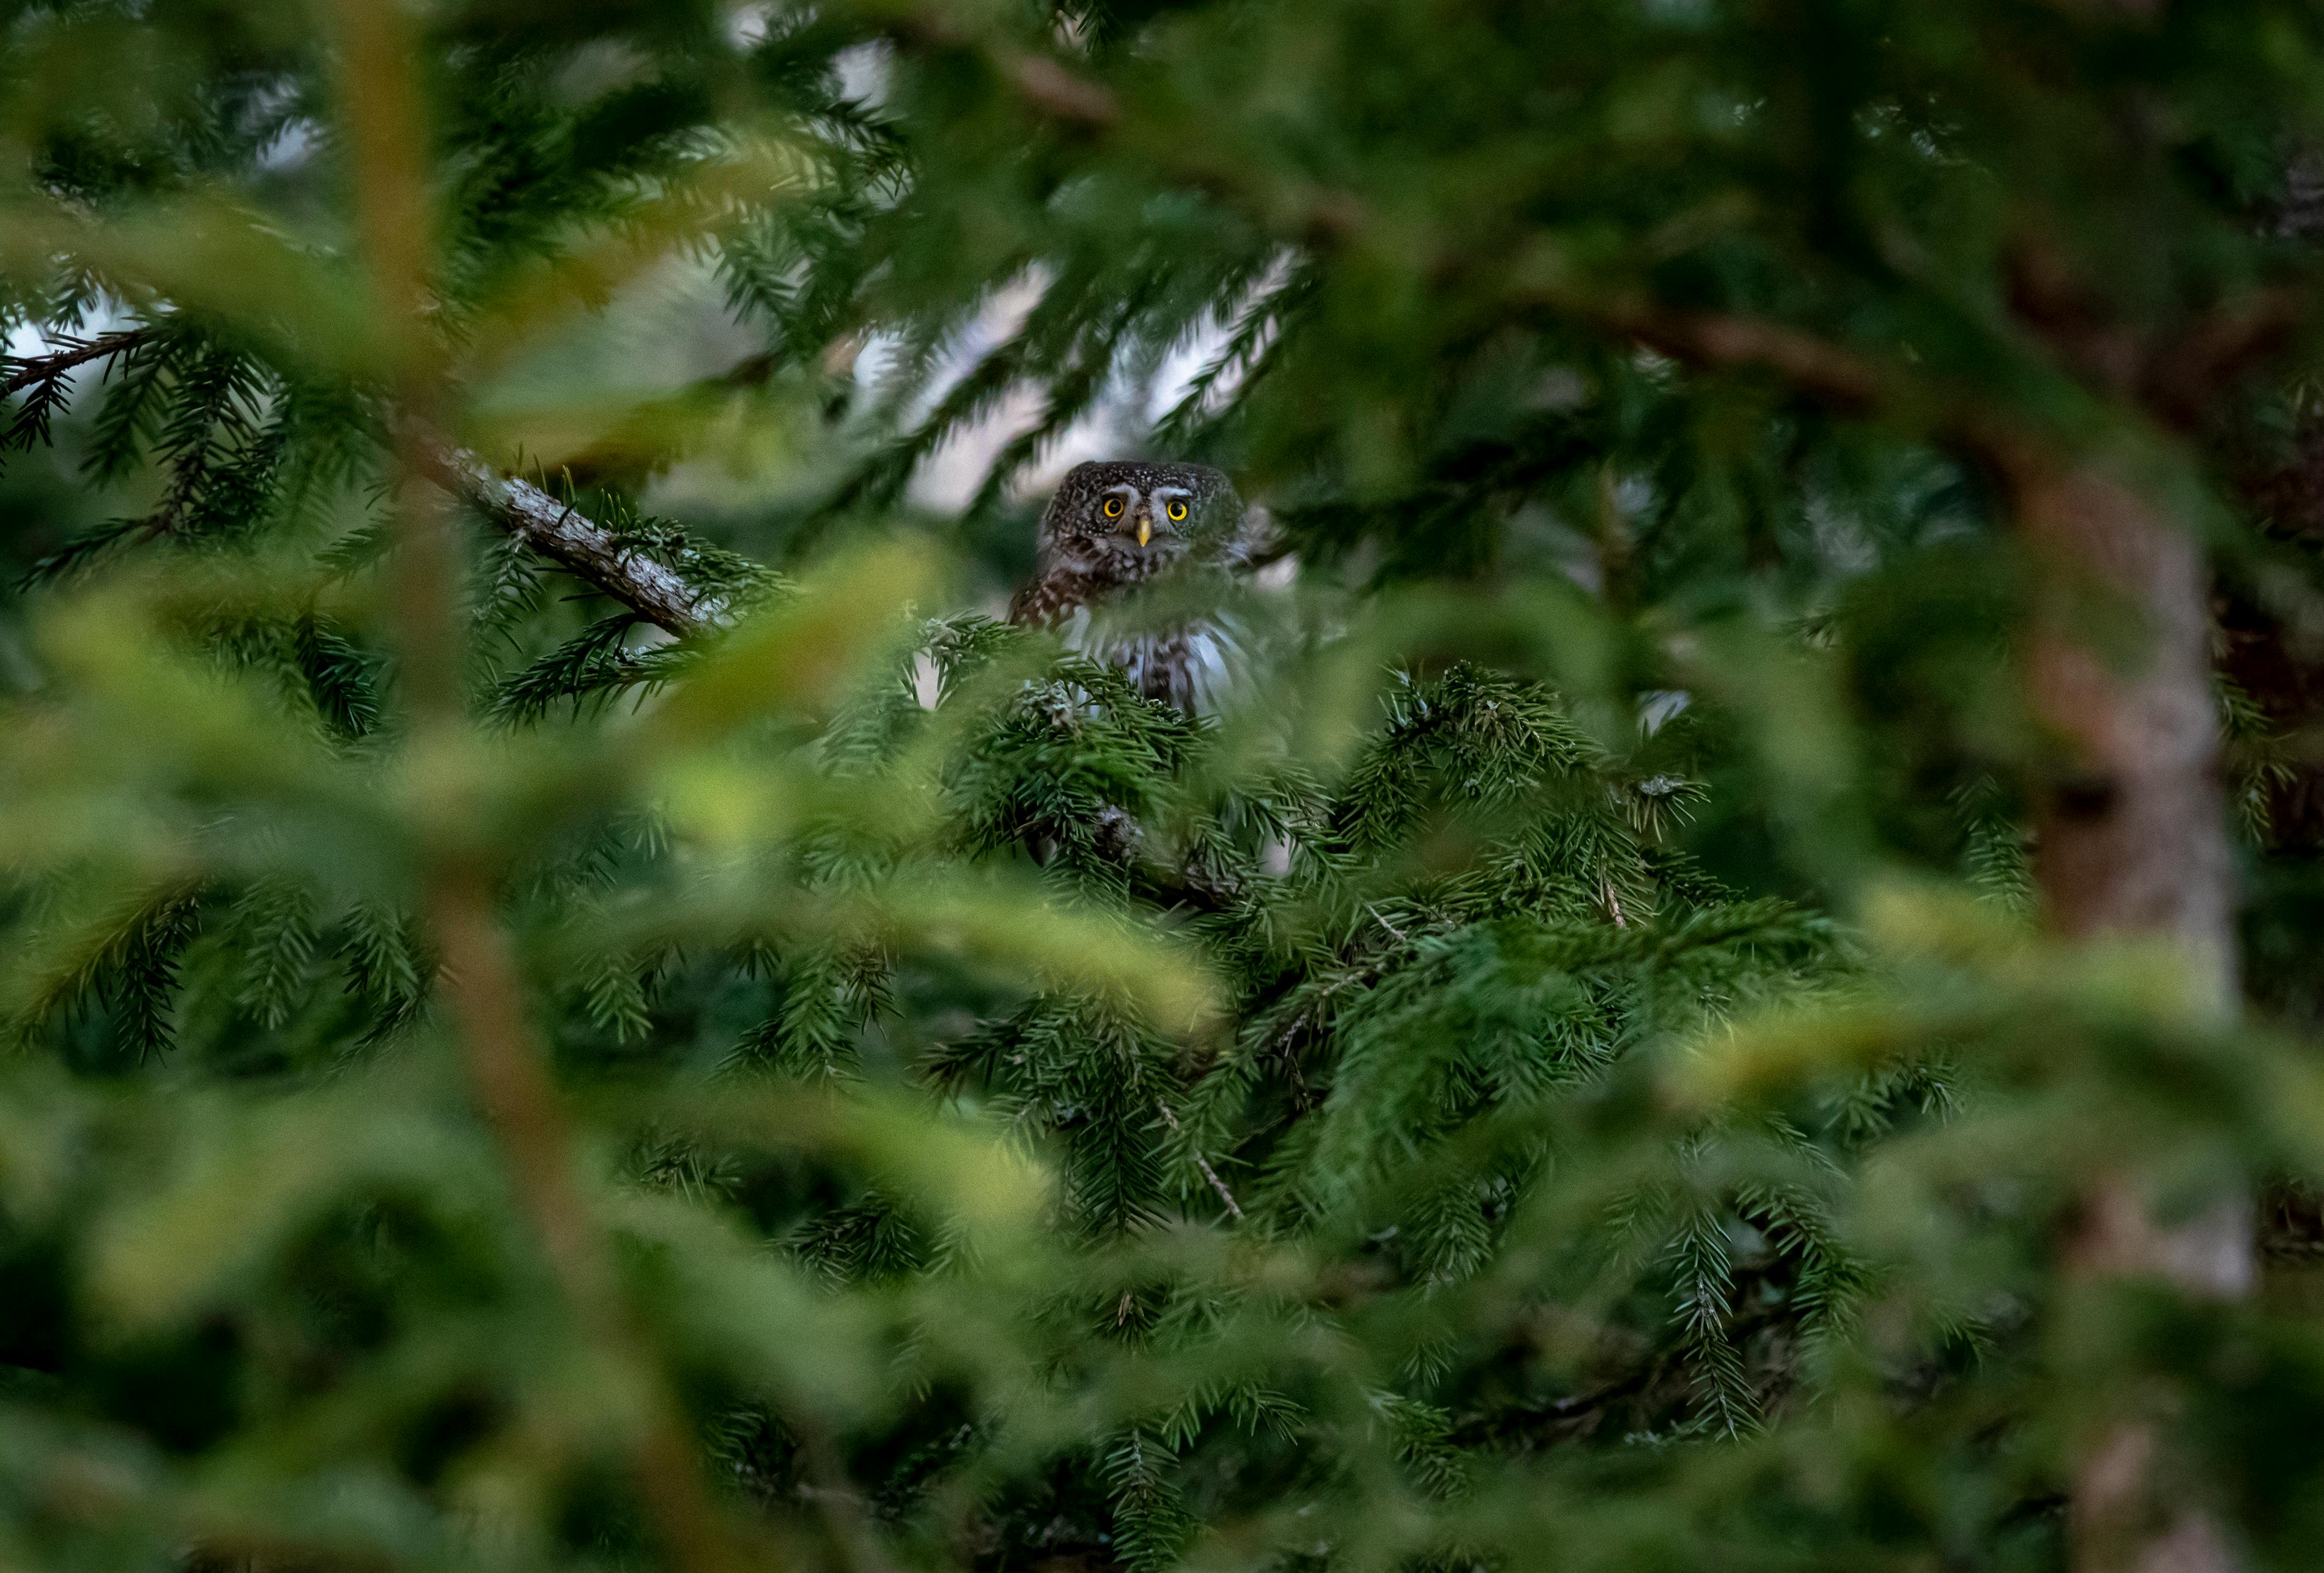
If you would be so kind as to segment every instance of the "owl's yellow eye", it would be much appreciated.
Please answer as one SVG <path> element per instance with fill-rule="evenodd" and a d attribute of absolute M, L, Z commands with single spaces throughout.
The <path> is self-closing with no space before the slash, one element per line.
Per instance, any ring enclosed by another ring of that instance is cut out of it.
<path fill-rule="evenodd" d="M 1182 521 L 1187 515 L 1187 505 L 1183 501 L 1173 501 L 1167 507 L 1167 517 L 1173 521 Z"/>
<path fill-rule="evenodd" d="M 1118 518 L 1123 511 L 1123 504 L 1120 497 L 1109 497 L 1103 504 L 1102 511 L 1105 517 L 1109 519 Z"/>

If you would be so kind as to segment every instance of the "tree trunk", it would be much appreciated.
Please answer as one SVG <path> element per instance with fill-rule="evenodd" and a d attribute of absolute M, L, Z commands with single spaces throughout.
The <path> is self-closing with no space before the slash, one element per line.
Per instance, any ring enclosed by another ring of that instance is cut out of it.
<path fill-rule="evenodd" d="M 2205 1006 L 2222 1015 L 2234 1011 L 2236 993 L 2230 855 L 2218 771 L 2219 728 L 2209 674 L 2209 578 L 2200 546 L 2134 489 L 2104 469 L 2087 464 L 2043 471 L 2029 465 L 2015 477 L 2020 525 L 2037 569 L 2028 676 L 2032 709 L 2060 745 L 2061 767 L 2047 784 L 2037 823 L 2036 874 L 2046 922 L 2056 933 L 2077 938 L 2144 936 L 2175 942 Z M 2229 1573 L 2238 1562 L 2217 1518 L 2171 1483 L 2165 1413 L 2134 1395 L 2081 1460 L 2071 1513 L 2076 1573 Z M 2151 1212 L 2142 1174 L 2130 1168 L 2095 1178 L 2067 1266 L 2087 1279 L 2163 1279 L 2194 1295 L 2235 1299 L 2248 1292 L 2255 1271 L 2248 1199 L 2227 1195 L 2192 1220 L 2165 1225 Z"/>
<path fill-rule="evenodd" d="M 2230 890 L 2231 860 L 2218 775 L 2219 728 L 2209 674 L 2208 575 L 2200 546 L 2126 485 L 2095 469 L 2076 468 L 2019 488 L 2020 527 L 2036 561 L 2038 602 L 2028 670 L 2034 715 L 2061 744 L 2062 766 L 2048 785 L 2038 821 L 2036 871 L 2047 924 L 2065 936 L 2155 935 L 2177 940 L 2199 986 L 2217 1009 L 2232 1009 L 2236 983 Z"/>

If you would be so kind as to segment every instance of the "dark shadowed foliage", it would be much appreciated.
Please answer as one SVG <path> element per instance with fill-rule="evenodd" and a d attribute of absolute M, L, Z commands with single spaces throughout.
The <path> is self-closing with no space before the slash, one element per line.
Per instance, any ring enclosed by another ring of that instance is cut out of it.
<path fill-rule="evenodd" d="M 16 0 L 0 12 L 0 1568 L 1360 1573 L 2308 1568 L 2324 1535 L 2324 8 L 2291 0 Z M 1214 575 L 1163 575 L 1113 610 L 1230 630 L 1232 672 L 1190 713 L 1053 630 L 1003 621 L 1058 476 L 1091 456 L 1214 465 L 1269 517 Z"/>

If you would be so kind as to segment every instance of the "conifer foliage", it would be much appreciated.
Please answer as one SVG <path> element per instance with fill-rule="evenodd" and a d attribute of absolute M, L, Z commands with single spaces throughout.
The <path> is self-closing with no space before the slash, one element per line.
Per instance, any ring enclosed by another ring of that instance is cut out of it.
<path fill-rule="evenodd" d="M 1301 1569 L 2305 1567 L 2324 1524 L 2316 897 L 2317 326 L 2324 14 L 2284 0 L 1977 0 L 1908 10 L 1837 0 L 1200 0 L 1196 3 L 32 0 L 0 6 L 0 1568 Z M 1026 566 L 1042 479 L 1094 443 L 1226 465 L 1275 526 L 1247 583 L 1157 585 L 1143 612 L 1229 619 L 1245 669 L 1202 714 L 1148 700 L 1109 665 L 985 615 Z M 2134 852 L 2241 923 L 2086 924 L 2060 851 L 2144 789 L 2090 762 L 2126 734 L 2218 751 L 2227 790 Z M 2208 607 L 2209 692 L 2172 712 L 2163 584 Z"/>

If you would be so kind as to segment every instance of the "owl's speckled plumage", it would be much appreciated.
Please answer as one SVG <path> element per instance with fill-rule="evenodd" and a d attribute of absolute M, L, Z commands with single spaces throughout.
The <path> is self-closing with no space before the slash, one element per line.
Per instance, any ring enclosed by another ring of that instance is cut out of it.
<path fill-rule="evenodd" d="M 1011 622 L 1058 628 L 1070 646 L 1121 667 L 1145 695 L 1193 710 L 1213 702 L 1226 678 L 1231 643 L 1223 629 L 1212 623 L 1130 630 L 1104 630 L 1093 619 L 1101 603 L 1120 591 L 1184 566 L 1238 567 L 1248 560 L 1247 512 L 1228 475 L 1213 468 L 1191 464 L 1111 461 L 1080 464 L 1066 474 L 1039 522 L 1035 577 L 1017 594 L 1009 612 Z"/>

